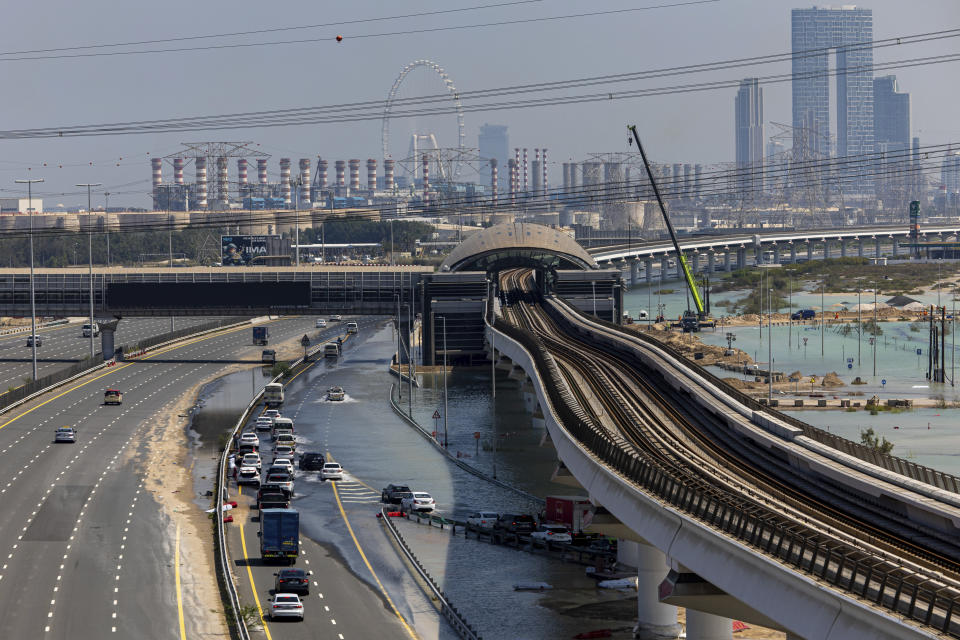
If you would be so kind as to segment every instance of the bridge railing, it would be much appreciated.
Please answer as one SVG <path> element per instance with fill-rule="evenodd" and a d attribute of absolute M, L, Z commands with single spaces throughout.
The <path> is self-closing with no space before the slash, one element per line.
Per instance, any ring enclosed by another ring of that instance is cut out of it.
<path fill-rule="evenodd" d="M 960 639 L 960 620 L 954 617 L 955 610 L 960 613 L 960 591 L 934 579 L 928 574 L 917 573 L 899 563 L 874 555 L 784 517 L 760 505 L 723 492 L 702 479 L 680 478 L 656 461 L 641 456 L 630 445 L 588 421 L 575 408 L 577 403 L 559 391 L 566 388 L 553 359 L 541 343 L 531 333 L 498 320 L 493 327 L 526 348 L 545 383 L 543 387 L 563 428 L 588 449 L 605 465 L 648 494 L 707 526 L 803 573 L 883 609 Z"/>

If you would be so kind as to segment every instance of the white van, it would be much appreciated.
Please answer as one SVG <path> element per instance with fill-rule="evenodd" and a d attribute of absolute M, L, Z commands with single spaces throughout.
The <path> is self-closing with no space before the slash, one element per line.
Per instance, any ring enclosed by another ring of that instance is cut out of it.
<path fill-rule="evenodd" d="M 294 431 L 294 423 L 292 419 L 284 417 L 278 417 L 273 420 L 271 432 L 273 437 L 276 437 L 278 430 L 283 429 L 289 430 L 292 434 Z"/>
<path fill-rule="evenodd" d="M 324 345 L 323 353 L 325 358 L 338 358 L 340 355 L 340 345 L 335 342 L 329 342 Z"/>
<path fill-rule="evenodd" d="M 284 394 L 283 385 L 279 383 L 270 383 L 265 386 L 263 395 L 265 404 L 268 406 L 275 406 L 284 403 Z"/>
<path fill-rule="evenodd" d="M 100 332 L 99 327 L 97 323 L 89 324 L 91 323 L 84 323 L 82 329 L 82 337 L 88 338 L 91 337 L 91 331 L 94 338 L 99 336 Z"/>
<path fill-rule="evenodd" d="M 346 322 L 346 334 L 354 334 L 358 333 L 358 326 L 357 322 Z"/>

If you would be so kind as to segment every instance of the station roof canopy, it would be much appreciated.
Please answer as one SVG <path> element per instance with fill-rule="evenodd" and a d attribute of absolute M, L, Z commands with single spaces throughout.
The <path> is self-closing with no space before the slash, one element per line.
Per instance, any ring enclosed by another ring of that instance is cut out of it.
<path fill-rule="evenodd" d="M 587 251 L 570 236 L 550 227 L 529 223 L 508 223 L 496 225 L 470 235 L 448 255 L 441 266 L 441 271 L 478 271 L 493 272 L 508 268 L 527 267 L 555 270 L 580 270 L 597 269 L 597 264 Z"/>

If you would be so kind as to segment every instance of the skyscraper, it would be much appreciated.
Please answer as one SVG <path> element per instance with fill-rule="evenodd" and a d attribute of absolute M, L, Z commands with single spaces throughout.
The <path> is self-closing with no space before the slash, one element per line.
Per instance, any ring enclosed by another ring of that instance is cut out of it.
<path fill-rule="evenodd" d="M 748 78 L 741 81 L 739 90 L 735 98 L 735 141 L 738 191 L 745 196 L 753 192 L 762 190 L 763 186 L 762 172 L 763 164 L 763 110 L 762 91 L 757 78 Z"/>
<path fill-rule="evenodd" d="M 892 75 L 874 78 L 874 126 L 875 148 L 876 152 L 895 151 L 904 151 L 910 148 L 910 117 L 911 106 L 909 93 L 898 92 L 896 76 Z"/>
<path fill-rule="evenodd" d="M 830 140 L 829 48 L 836 49 L 837 156 L 857 156 L 874 152 L 873 50 L 868 43 L 873 39 L 872 10 L 848 6 L 838 8 L 792 9 L 792 101 L 794 136 L 794 156 L 798 161 L 834 155 Z M 863 193 L 869 186 L 869 179 L 855 175 L 860 171 L 855 165 L 845 164 L 845 183 L 854 185 L 853 191 Z"/>
<path fill-rule="evenodd" d="M 503 177 L 503 169 L 507 167 L 509 144 L 507 126 L 501 125 L 484 124 L 480 128 L 478 139 L 479 156 L 484 159 L 495 159 Z M 483 184 L 490 184 L 491 169 L 489 163 L 485 163 L 481 173 Z M 506 190 L 506 181 L 501 179 L 499 186 L 500 191 Z"/>

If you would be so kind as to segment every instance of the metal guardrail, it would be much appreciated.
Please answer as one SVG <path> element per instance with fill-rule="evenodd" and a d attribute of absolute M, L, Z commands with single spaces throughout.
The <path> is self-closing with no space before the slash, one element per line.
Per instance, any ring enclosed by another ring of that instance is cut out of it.
<path fill-rule="evenodd" d="M 563 427 L 605 465 L 649 495 L 694 519 L 804 574 L 888 611 L 960 639 L 960 608 L 960 591 L 925 575 L 918 574 L 889 560 L 866 553 L 848 544 L 798 524 L 782 521 L 773 513 L 756 505 L 740 504 L 707 483 L 678 477 L 656 461 L 642 457 L 601 428 L 590 424 L 576 413 L 574 400 L 561 395 L 562 378 L 553 359 L 542 344 L 527 331 L 497 319 L 495 328 L 521 345 L 530 355 L 536 369 L 544 379 L 544 388 Z"/>
<path fill-rule="evenodd" d="M 442 615 L 448 620 L 460 637 L 466 640 L 481 640 L 481 636 L 467 622 L 463 615 L 447 598 L 444 592 L 423 566 L 392 522 L 386 508 L 381 508 L 381 519 L 393 537 L 408 560 L 427 585 L 440 605 Z"/>

